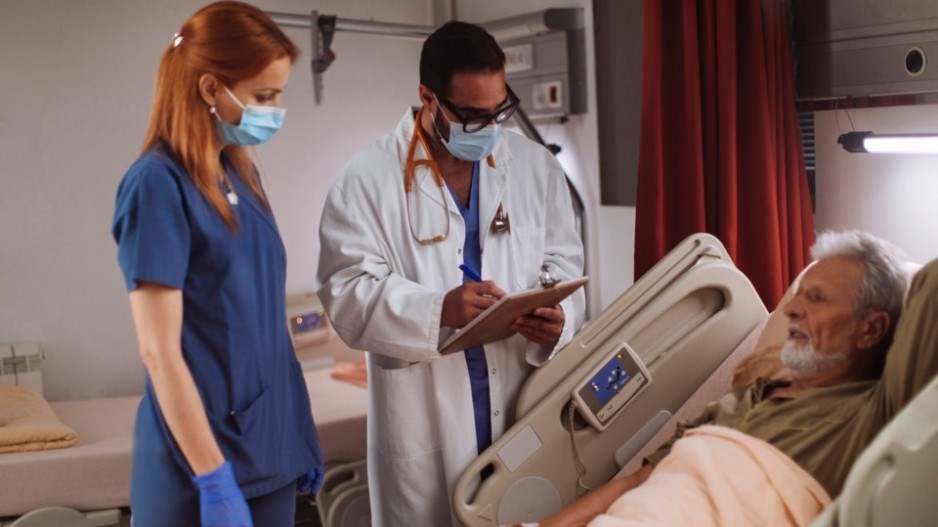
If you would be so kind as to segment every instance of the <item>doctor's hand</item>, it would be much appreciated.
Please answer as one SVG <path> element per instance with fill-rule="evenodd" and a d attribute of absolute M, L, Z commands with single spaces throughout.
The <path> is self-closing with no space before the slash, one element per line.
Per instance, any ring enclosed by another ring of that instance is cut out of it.
<path fill-rule="evenodd" d="M 531 314 L 520 317 L 512 323 L 511 329 L 518 332 L 531 341 L 541 345 L 556 343 L 560 336 L 565 323 L 565 316 L 563 308 L 559 305 L 536 308 Z"/>
<path fill-rule="evenodd" d="M 237 483 L 230 463 L 226 462 L 216 470 L 192 478 L 198 488 L 200 497 L 201 527 L 253 527 L 251 512 Z"/>
<path fill-rule="evenodd" d="M 443 302 L 440 323 L 441 327 L 461 328 L 506 294 L 492 281 L 483 281 L 481 282 L 468 282 L 446 293 Z"/>

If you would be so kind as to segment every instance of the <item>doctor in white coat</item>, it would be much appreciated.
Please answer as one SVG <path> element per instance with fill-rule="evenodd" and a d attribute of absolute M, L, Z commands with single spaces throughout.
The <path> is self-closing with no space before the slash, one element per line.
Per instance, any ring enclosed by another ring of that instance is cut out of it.
<path fill-rule="evenodd" d="M 504 81 L 504 55 L 492 37 L 478 26 L 450 21 L 428 38 L 421 53 L 419 96 L 423 106 L 407 110 L 395 130 L 356 154 L 331 188 L 324 209 L 320 231 L 319 295 L 338 334 L 349 346 L 367 351 L 369 383 L 368 472 L 374 526 L 425 526 L 458 525 L 450 505 L 453 487 L 468 463 L 513 424 L 516 398 L 528 374 L 568 342 L 583 321 L 584 299 L 582 289 L 556 306 L 545 306 L 513 322 L 518 333 L 509 339 L 441 357 L 438 345 L 506 293 L 537 287 L 543 264 L 554 278 L 566 280 L 582 276 L 583 248 L 575 228 L 573 207 L 562 167 L 544 147 L 500 127 L 520 102 Z M 477 282 L 459 268 L 464 263 L 486 279 Z"/>

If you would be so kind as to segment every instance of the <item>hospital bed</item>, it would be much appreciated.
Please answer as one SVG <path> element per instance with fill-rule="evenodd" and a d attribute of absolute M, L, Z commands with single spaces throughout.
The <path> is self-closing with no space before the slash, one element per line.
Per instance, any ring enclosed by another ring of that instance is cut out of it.
<path fill-rule="evenodd" d="M 719 240 L 703 233 L 686 239 L 586 327 L 553 360 L 533 373 L 519 396 L 516 424 L 469 466 L 457 483 L 452 501 L 457 516 L 467 527 L 543 520 L 619 472 L 629 473 L 672 434 L 676 423 L 696 417 L 710 401 L 717 400 L 730 389 L 733 369 L 752 350 L 767 326 L 776 331 L 785 324 L 780 310 L 771 319 L 748 280 L 735 268 Z M 938 515 L 938 501 L 929 498 L 938 469 L 938 378 L 884 430 L 858 460 L 839 499 L 814 523 L 818 527 L 841 525 L 933 525 Z M 479 483 L 482 470 L 492 473 Z"/>
<path fill-rule="evenodd" d="M 534 372 L 519 395 L 516 424 L 469 466 L 454 490 L 454 509 L 458 518 L 469 527 L 543 519 L 576 499 L 586 487 L 595 487 L 611 478 L 621 467 L 641 453 L 659 432 L 665 434 L 684 413 L 693 414 L 694 407 L 679 412 L 701 387 L 699 410 L 709 401 L 706 385 L 722 383 L 711 377 L 728 356 L 769 315 L 749 281 L 734 265 L 718 239 L 701 233 L 685 240 L 585 327 L 551 361 Z M 479 485 L 479 475 L 487 466 L 492 473 Z"/>
<path fill-rule="evenodd" d="M 119 525 L 128 505 L 132 457 L 132 433 L 139 397 L 126 397 L 50 403 L 58 418 L 77 432 L 79 442 L 68 448 L 0 455 L 0 527 L 46 527 L 54 525 L 67 525 L 71 527 L 98 527 Z M 340 466 L 365 458 L 367 393 L 366 389 L 331 378 L 328 361 L 320 360 L 304 372 L 326 463 Z M 340 519 L 346 506 L 333 504 Z"/>

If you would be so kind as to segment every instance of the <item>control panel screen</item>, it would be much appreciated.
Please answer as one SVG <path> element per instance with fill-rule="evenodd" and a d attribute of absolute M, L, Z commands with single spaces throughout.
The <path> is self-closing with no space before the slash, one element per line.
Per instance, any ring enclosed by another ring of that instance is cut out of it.
<path fill-rule="evenodd" d="M 589 382 L 589 386 L 598 400 L 603 406 L 607 403 L 618 393 L 619 393 L 631 377 L 625 369 L 624 365 L 616 357 L 608 362 Z"/>
<path fill-rule="evenodd" d="M 315 331 L 316 330 L 325 327 L 326 323 L 324 311 L 320 310 L 293 316 L 290 321 L 294 335 L 299 335 Z"/>
<path fill-rule="evenodd" d="M 604 363 L 595 367 L 577 386 L 571 395 L 584 419 L 600 431 L 651 382 L 651 377 L 636 353 L 628 344 L 623 342 L 617 349 L 611 350 Z"/>

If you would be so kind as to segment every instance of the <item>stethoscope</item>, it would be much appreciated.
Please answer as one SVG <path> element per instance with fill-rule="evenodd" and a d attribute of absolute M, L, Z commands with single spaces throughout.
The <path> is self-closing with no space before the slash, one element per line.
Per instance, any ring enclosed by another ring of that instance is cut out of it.
<path fill-rule="evenodd" d="M 428 245 L 444 241 L 449 235 L 451 226 L 450 211 L 444 188 L 445 184 L 437 164 L 432 158 L 430 150 L 421 130 L 420 119 L 423 108 L 422 106 L 416 114 L 414 131 L 409 144 L 405 167 L 405 174 L 404 181 L 406 201 L 407 215 L 410 230 L 415 241 L 422 245 Z M 445 208 L 446 226 L 444 233 L 430 238 L 420 238 L 414 229 L 411 214 L 411 206 L 410 199 L 411 193 L 414 189 L 414 171 L 421 166 L 427 166 L 432 173 L 441 194 L 441 199 Z M 427 159 L 414 159 L 416 148 L 418 140 L 427 155 Z"/>
<path fill-rule="evenodd" d="M 446 196 L 445 183 L 437 164 L 433 159 L 429 148 L 420 125 L 420 120 L 423 106 L 416 113 L 414 131 L 409 143 L 404 173 L 404 182 L 408 223 L 413 239 L 421 245 L 428 245 L 446 240 L 449 235 L 451 226 L 450 210 Z M 422 238 L 417 235 L 412 221 L 411 208 L 411 193 L 414 189 L 414 173 L 417 168 L 425 165 L 433 173 L 434 179 L 440 191 L 446 217 L 446 227 L 444 233 L 428 238 Z M 491 224 L 492 232 L 498 234 L 506 232 L 510 235 L 511 231 L 509 216 L 500 202 L 495 216 Z M 427 155 L 427 159 L 415 159 L 416 147 L 419 142 Z M 488 161 L 489 165 L 494 167 L 494 161 L 490 154 Z"/>

